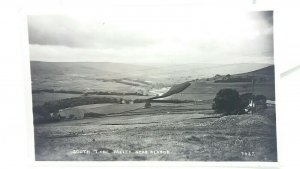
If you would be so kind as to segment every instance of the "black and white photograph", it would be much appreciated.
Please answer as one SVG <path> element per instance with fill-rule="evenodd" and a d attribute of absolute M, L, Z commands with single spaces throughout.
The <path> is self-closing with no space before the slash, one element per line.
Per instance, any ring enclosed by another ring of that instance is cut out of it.
<path fill-rule="evenodd" d="M 135 8 L 121 12 L 124 7 L 116 7 L 117 13 L 111 11 L 99 12 L 99 15 L 35 14 L 27 16 L 31 79 L 32 105 L 34 132 L 34 152 L 36 161 L 178 161 L 239 162 L 243 161 L 258 162 L 277 162 L 276 110 L 273 24 L 273 10 L 253 11 L 200 11 L 191 5 L 188 10 L 181 11 L 177 8 L 171 8 L 165 12 L 154 7 Z"/>

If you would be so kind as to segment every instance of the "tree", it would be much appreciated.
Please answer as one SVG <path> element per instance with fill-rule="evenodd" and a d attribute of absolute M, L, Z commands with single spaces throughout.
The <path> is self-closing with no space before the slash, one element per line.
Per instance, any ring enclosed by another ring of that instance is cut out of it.
<path fill-rule="evenodd" d="M 212 109 L 213 109 L 218 113 L 222 113 L 225 115 L 229 115 L 238 114 L 238 113 L 240 109 L 240 99 L 239 94 L 236 90 L 232 89 L 221 89 L 216 95 L 213 101 Z"/>

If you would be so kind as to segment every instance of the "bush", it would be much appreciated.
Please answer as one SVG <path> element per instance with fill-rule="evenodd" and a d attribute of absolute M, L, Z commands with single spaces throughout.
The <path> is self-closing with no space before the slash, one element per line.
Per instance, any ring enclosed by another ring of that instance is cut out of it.
<path fill-rule="evenodd" d="M 266 100 L 267 100 L 266 96 L 262 95 L 257 95 L 256 97 L 255 95 L 254 102 L 256 105 L 256 110 L 259 111 L 263 109 L 266 109 L 267 107 Z"/>
<path fill-rule="evenodd" d="M 212 110 L 213 108 L 217 113 L 221 113 L 225 115 L 229 115 L 238 114 L 240 110 L 240 99 L 239 94 L 236 90 L 232 89 L 221 89 L 213 100 Z"/>
<path fill-rule="evenodd" d="M 254 99 L 255 103 L 258 104 L 262 104 L 262 105 L 266 104 L 266 100 L 267 100 L 266 96 L 262 95 L 256 95 Z"/>
<path fill-rule="evenodd" d="M 244 109 L 249 105 L 249 101 L 251 100 L 253 96 L 252 93 L 244 93 L 246 94 L 241 94 L 240 97 L 240 109 Z"/>

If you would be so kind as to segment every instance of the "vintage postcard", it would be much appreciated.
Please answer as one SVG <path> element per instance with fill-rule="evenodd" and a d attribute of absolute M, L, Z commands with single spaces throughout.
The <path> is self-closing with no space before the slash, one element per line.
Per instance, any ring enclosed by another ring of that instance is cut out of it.
<path fill-rule="evenodd" d="M 32 88 L 35 156 L 36 161 L 225 161 L 238 162 L 242 161 L 269 162 L 277 162 L 276 123 L 276 111 L 273 40 L 273 11 L 200 11 L 192 6 L 183 12 L 172 7 L 165 13 L 155 7 L 134 8 L 122 11 L 125 7 L 116 8 L 120 12 L 107 11 L 102 15 L 28 15 L 28 29 Z"/>

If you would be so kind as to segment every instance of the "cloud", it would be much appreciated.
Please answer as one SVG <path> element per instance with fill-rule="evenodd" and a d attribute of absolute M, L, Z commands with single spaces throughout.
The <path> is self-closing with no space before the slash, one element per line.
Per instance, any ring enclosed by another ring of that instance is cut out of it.
<path fill-rule="evenodd" d="M 152 44 L 154 40 L 150 37 L 145 36 L 129 30 L 121 29 L 114 25 L 108 23 L 93 21 L 95 22 L 77 20 L 71 17 L 58 15 L 40 15 L 38 16 L 29 16 L 28 19 L 29 41 L 30 44 L 64 46 L 78 48 L 117 48 L 134 46 L 135 47 L 142 46 L 146 46 Z"/>
<path fill-rule="evenodd" d="M 146 11 L 139 15 L 135 15 L 113 16 L 117 19 L 108 19 L 88 18 L 64 16 L 47 16 L 43 15 L 35 16 L 29 16 L 28 21 L 31 59 L 45 61 L 83 61 L 141 63 L 147 63 L 151 62 L 160 63 L 189 63 L 202 62 L 219 63 L 246 62 L 269 63 L 273 63 L 273 35 L 272 12 L 254 12 L 248 13 L 226 12 L 201 12 L 196 15 L 194 12 L 181 14 L 155 14 L 155 18 Z"/>

